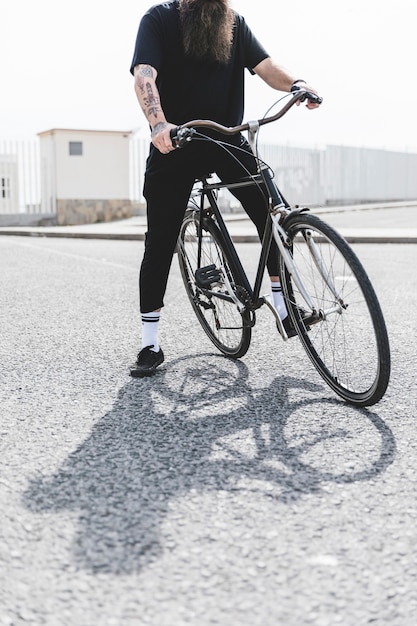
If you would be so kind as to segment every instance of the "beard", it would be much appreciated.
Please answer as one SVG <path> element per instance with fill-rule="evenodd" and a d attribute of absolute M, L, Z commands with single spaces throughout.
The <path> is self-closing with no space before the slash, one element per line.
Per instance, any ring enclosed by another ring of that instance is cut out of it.
<path fill-rule="evenodd" d="M 198 60 L 226 63 L 230 57 L 233 38 L 234 14 L 228 4 L 228 0 L 180 0 L 179 10 L 183 44 L 186 55 Z"/>

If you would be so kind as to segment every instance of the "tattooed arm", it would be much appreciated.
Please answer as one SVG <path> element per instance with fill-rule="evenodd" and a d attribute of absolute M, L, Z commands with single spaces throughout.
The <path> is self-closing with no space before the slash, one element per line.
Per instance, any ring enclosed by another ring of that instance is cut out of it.
<path fill-rule="evenodd" d="M 140 105 L 151 127 L 151 138 L 154 145 L 161 153 L 165 154 L 174 149 L 170 138 L 169 131 L 176 126 L 167 122 L 160 101 L 159 93 L 156 84 L 157 71 L 152 66 L 139 64 L 134 69 L 134 85 L 136 94 Z"/>

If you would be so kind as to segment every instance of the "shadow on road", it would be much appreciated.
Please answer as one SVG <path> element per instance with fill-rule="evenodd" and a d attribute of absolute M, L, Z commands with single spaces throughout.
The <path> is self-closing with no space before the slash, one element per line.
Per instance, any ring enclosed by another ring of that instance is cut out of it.
<path fill-rule="evenodd" d="M 395 456 L 395 441 L 391 431 L 375 412 L 350 407 L 334 399 L 323 398 L 323 386 L 288 377 L 275 379 L 264 388 L 251 388 L 247 366 L 242 362 L 226 359 L 218 355 L 202 355 L 173 361 L 150 379 L 130 380 L 120 391 L 113 407 L 94 427 L 89 438 L 76 449 L 53 476 L 33 480 L 24 496 L 25 505 L 35 513 L 71 511 L 79 513 L 79 526 L 73 544 L 74 558 L 78 566 L 94 571 L 124 574 L 140 570 L 161 553 L 160 525 L 177 498 L 210 490 L 260 496 L 282 503 L 293 503 L 304 494 L 319 493 L 325 482 L 348 483 L 367 480 L 384 471 Z"/>

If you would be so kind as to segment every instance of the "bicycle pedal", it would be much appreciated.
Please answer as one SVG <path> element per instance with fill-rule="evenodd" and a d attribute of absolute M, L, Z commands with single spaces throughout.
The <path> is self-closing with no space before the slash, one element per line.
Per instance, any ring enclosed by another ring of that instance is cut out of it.
<path fill-rule="evenodd" d="M 214 264 L 195 270 L 195 279 L 198 286 L 203 288 L 207 288 L 212 284 L 216 282 L 220 281 L 221 276 L 219 271 Z"/>

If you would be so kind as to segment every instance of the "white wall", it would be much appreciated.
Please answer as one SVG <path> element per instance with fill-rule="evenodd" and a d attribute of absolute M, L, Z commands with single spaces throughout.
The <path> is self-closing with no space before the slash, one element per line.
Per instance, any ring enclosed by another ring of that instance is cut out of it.
<path fill-rule="evenodd" d="M 64 129 L 54 129 L 39 134 L 41 143 L 42 166 L 44 170 L 51 172 L 49 183 L 57 199 L 116 199 L 129 198 L 129 132 L 76 130 Z M 82 142 L 82 155 L 69 155 L 69 142 Z"/>

